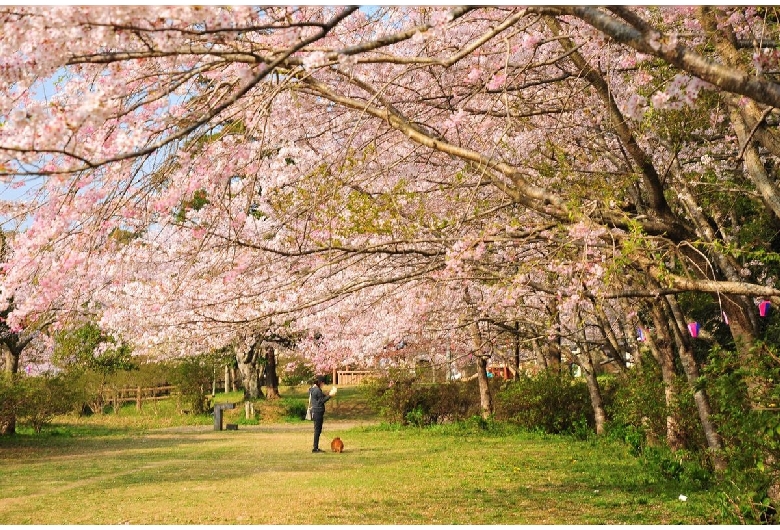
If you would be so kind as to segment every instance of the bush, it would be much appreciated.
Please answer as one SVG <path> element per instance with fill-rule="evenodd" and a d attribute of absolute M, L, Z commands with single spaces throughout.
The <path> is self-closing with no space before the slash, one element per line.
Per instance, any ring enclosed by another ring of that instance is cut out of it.
<path fill-rule="evenodd" d="M 774 345 L 757 343 L 754 349 L 746 355 L 741 355 L 735 351 L 716 347 L 711 350 L 708 364 L 703 369 L 713 410 L 713 419 L 717 424 L 724 443 L 724 455 L 728 464 L 725 477 L 733 487 L 729 504 L 733 506 L 739 519 L 749 519 L 756 513 L 764 513 L 770 489 L 780 484 L 780 412 L 780 384 L 780 368 L 775 360 L 779 353 Z"/>
<path fill-rule="evenodd" d="M 306 411 L 308 407 L 308 402 L 298 399 L 283 399 L 284 413 L 287 418 L 294 419 L 298 419 L 302 420 L 305 419 Z"/>
<path fill-rule="evenodd" d="M 207 396 L 211 391 L 214 369 L 212 363 L 204 356 L 182 358 L 174 363 L 170 372 L 171 383 L 178 386 L 180 393 L 180 408 L 186 408 L 194 414 L 202 414 L 209 411 Z"/>
<path fill-rule="evenodd" d="M 20 378 L 19 383 L 19 389 L 22 399 L 17 412 L 20 419 L 32 426 L 36 433 L 40 433 L 43 426 L 49 424 L 54 416 L 72 411 L 81 401 L 82 396 L 73 383 L 67 376 L 60 375 L 52 377 L 46 376 Z"/>
<path fill-rule="evenodd" d="M 557 374 L 545 371 L 533 376 L 521 376 L 518 380 L 507 382 L 505 387 L 496 397 L 496 419 L 503 420 L 516 424 L 528 430 L 539 430 L 552 434 L 581 432 L 584 424 L 593 429 L 595 421 L 585 380 L 573 378 L 569 373 Z"/>
<path fill-rule="evenodd" d="M 0 424 L 8 424 L 14 421 L 32 426 L 36 433 L 40 433 L 43 427 L 51 422 L 54 416 L 75 410 L 82 402 L 82 393 L 78 391 L 78 386 L 73 378 L 65 375 L 28 377 L 16 375 L 14 376 L 0 376 Z"/>
<path fill-rule="evenodd" d="M 90 370 L 69 372 L 69 378 L 74 389 L 79 389 L 79 393 L 82 405 L 81 409 L 89 413 L 103 414 L 106 403 L 105 404 L 106 375 Z"/>
<path fill-rule="evenodd" d="M 646 437 L 643 431 L 632 425 L 628 425 L 615 423 L 609 423 L 607 427 L 606 435 L 608 439 L 617 441 L 627 444 L 632 455 L 637 456 L 641 455 L 646 445 Z"/>
<path fill-rule="evenodd" d="M 660 367 L 651 356 L 647 355 L 642 358 L 642 362 L 632 369 L 618 376 L 617 383 L 613 398 L 605 407 L 607 414 L 611 421 L 608 429 L 611 437 L 618 439 L 625 435 L 624 439 L 639 455 L 649 440 L 665 439 L 667 410 L 665 405 L 664 390 Z"/>
<path fill-rule="evenodd" d="M 610 419 L 608 430 L 612 438 L 621 439 L 622 432 L 625 436 L 622 440 L 630 445 L 639 455 L 646 445 L 664 445 L 666 438 L 667 416 L 672 415 L 677 423 L 678 437 L 682 446 L 689 450 L 702 451 L 706 448 L 706 441 L 703 435 L 691 387 L 682 376 L 677 376 L 673 382 L 677 401 L 670 408 L 666 406 L 664 385 L 659 365 L 651 355 L 644 355 L 640 364 L 615 378 L 616 385 L 611 398 L 605 404 L 607 414 Z"/>
<path fill-rule="evenodd" d="M 646 447 L 641 456 L 647 470 L 666 479 L 678 482 L 682 488 L 688 491 L 694 491 L 704 489 L 709 485 L 712 475 L 707 462 L 702 461 L 703 453 L 682 450 L 674 452 L 665 446 Z"/>
<path fill-rule="evenodd" d="M 495 379 L 490 379 L 491 391 L 494 397 L 495 419 L 516 424 L 528 430 L 540 430 L 544 432 L 574 434 L 584 439 L 593 429 L 594 421 L 589 395 L 584 381 L 572 378 L 569 374 L 558 375 L 546 372 L 534 377 L 524 377 L 519 380 L 502 383 Z M 480 395 L 477 380 L 436 384 L 418 384 L 415 377 L 403 372 L 397 372 L 367 383 L 371 404 L 383 418 L 392 423 L 421 426 L 464 421 L 481 415 Z"/>
<path fill-rule="evenodd" d="M 723 523 L 728 524 L 752 525 L 759 524 L 778 524 L 778 514 L 770 499 L 764 494 L 754 488 L 747 487 L 743 489 L 732 484 L 726 490 L 720 492 L 720 518 Z"/>
<path fill-rule="evenodd" d="M 481 413 L 477 381 L 459 382 L 451 382 L 439 384 L 418 384 L 415 377 L 401 372 L 397 372 L 382 378 L 374 379 L 366 383 L 371 404 L 383 418 L 392 423 L 398 423 L 406 425 L 424 426 L 447 422 L 460 421 Z"/>

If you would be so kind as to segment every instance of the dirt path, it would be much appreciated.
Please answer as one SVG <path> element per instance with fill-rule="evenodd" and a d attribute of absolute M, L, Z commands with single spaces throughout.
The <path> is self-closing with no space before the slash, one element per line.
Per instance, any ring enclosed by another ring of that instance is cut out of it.
<path fill-rule="evenodd" d="M 313 430 L 312 424 L 308 422 L 302 422 L 300 423 L 273 423 L 254 425 L 239 425 L 238 429 L 242 431 L 257 432 L 305 432 Z M 379 421 L 355 420 L 335 420 L 331 421 L 325 420 L 325 428 L 328 430 L 346 430 L 359 427 L 364 427 L 377 425 Z M 196 433 L 214 431 L 213 425 L 198 425 L 196 426 L 182 426 L 151 429 L 149 433 Z"/>

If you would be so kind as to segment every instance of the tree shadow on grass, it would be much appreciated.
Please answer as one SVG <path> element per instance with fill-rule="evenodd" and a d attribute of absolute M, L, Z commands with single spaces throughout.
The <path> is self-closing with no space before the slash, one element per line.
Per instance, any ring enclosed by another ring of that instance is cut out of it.
<path fill-rule="evenodd" d="M 130 428 L 95 426 L 77 426 L 69 425 L 65 427 L 53 426 L 39 433 L 21 431 L 13 435 L 0 437 L 0 460 L 16 460 L 33 457 L 38 454 L 49 456 L 56 455 L 62 456 L 91 454 L 95 452 L 116 451 L 135 448 L 141 444 L 146 448 L 174 446 L 182 442 L 172 439 L 146 439 L 147 431 Z"/>

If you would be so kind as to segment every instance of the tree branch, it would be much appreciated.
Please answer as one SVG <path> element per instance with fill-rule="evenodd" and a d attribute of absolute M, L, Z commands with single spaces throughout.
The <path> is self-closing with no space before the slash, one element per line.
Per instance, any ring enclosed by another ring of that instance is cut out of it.
<path fill-rule="evenodd" d="M 586 6 L 561 6 L 552 8 L 546 7 L 531 7 L 528 11 L 554 15 L 572 15 L 582 20 L 616 41 L 640 52 L 660 58 L 677 67 L 728 92 L 739 94 L 773 107 L 780 107 L 780 84 L 745 73 L 736 69 L 718 64 L 694 52 L 676 40 L 656 30 L 643 32 L 628 24 L 606 14 L 596 7 Z"/>

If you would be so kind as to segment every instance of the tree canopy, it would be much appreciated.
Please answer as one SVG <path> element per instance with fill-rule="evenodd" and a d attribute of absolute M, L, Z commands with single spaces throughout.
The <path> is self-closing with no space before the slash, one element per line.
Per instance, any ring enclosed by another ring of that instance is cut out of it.
<path fill-rule="evenodd" d="M 413 344 L 432 355 L 485 357 L 514 337 L 525 351 L 563 353 L 587 368 L 589 349 L 605 350 L 621 364 L 639 326 L 661 345 L 666 335 L 679 348 L 691 350 L 680 293 L 704 293 L 715 301 L 701 323 L 710 336 L 729 318 L 727 342 L 747 348 L 761 338 L 757 305 L 764 298 L 780 304 L 777 276 L 780 205 L 776 176 L 778 155 L 777 12 L 771 7 L 380 7 L 89 7 L 0 7 L 0 178 L 24 196 L 1 204 L 12 250 L 4 263 L 4 295 L 10 304 L 7 325 L 18 332 L 45 317 L 56 328 L 91 319 L 141 351 L 165 355 L 252 344 L 258 333 L 305 334 L 299 345 L 322 369 L 344 362 L 374 363 L 413 351 L 398 344 Z"/>

